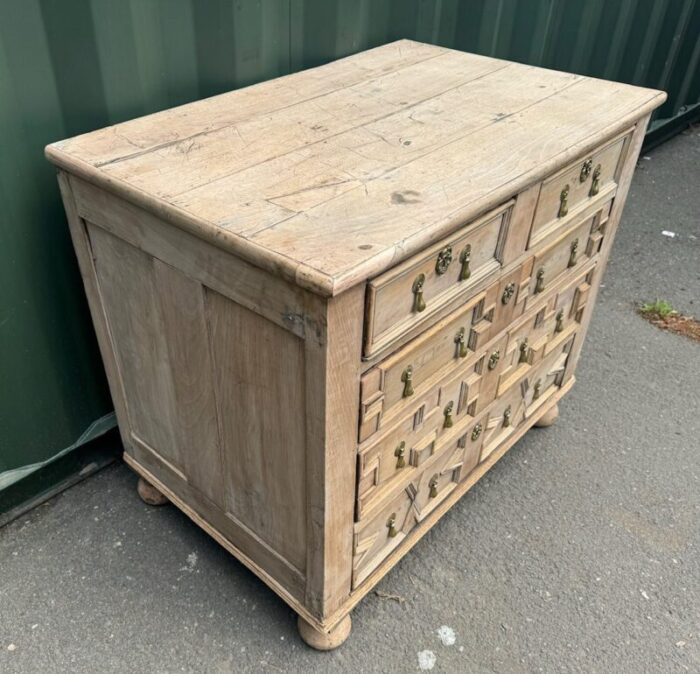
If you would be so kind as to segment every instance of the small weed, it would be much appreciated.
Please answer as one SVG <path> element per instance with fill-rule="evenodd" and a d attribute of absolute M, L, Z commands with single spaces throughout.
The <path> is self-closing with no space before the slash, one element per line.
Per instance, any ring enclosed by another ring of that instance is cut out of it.
<path fill-rule="evenodd" d="M 694 340 L 700 342 L 700 322 L 690 316 L 683 315 L 676 311 L 670 303 L 664 300 L 657 300 L 652 303 L 643 303 L 639 308 L 639 312 L 642 317 L 660 329 L 682 335 Z"/>
<path fill-rule="evenodd" d="M 652 303 L 643 303 L 640 308 L 640 313 L 650 318 L 657 317 L 663 319 L 679 314 L 668 301 L 658 299 Z"/>

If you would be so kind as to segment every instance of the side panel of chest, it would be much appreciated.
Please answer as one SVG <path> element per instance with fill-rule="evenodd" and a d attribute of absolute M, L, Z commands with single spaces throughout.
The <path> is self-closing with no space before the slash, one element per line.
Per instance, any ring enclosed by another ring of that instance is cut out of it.
<path fill-rule="evenodd" d="M 351 538 L 327 535 L 352 522 L 354 450 L 363 306 L 361 289 L 327 302 L 220 250 L 103 191 L 77 179 L 61 177 L 71 225 L 112 390 L 128 462 L 255 572 L 309 621 L 319 620 L 346 599 L 350 590 Z"/>

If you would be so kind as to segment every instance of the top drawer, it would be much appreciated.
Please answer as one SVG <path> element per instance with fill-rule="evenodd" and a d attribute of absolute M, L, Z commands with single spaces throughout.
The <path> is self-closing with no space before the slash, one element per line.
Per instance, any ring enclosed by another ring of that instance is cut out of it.
<path fill-rule="evenodd" d="M 461 295 L 467 301 L 469 291 L 482 280 L 498 272 L 501 268 L 502 254 L 510 213 L 514 202 L 510 201 L 494 211 L 467 225 L 442 241 L 369 282 L 368 286 L 366 331 L 364 350 L 365 357 L 373 356 L 415 326 L 426 321 L 448 303 Z"/>
<path fill-rule="evenodd" d="M 621 164 L 621 158 L 631 135 L 631 131 L 620 136 L 544 181 L 542 185 L 533 221 L 528 247 L 530 248 L 540 242 L 559 226 L 559 222 L 564 219 L 579 207 L 585 207 L 591 199 L 615 189 Z"/>

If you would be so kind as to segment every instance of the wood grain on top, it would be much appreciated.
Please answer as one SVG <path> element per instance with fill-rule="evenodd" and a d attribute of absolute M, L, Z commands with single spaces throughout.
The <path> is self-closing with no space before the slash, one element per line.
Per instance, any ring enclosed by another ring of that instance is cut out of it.
<path fill-rule="evenodd" d="M 333 295 L 379 273 L 511 196 L 517 191 L 622 130 L 663 102 L 662 92 L 528 66 L 403 40 L 315 68 L 48 145 L 47 156 L 55 163 L 232 252 L 323 295 Z"/>

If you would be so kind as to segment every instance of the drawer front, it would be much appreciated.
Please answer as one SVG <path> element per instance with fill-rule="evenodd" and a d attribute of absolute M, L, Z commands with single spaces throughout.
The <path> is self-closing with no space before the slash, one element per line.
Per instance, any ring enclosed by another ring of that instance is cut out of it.
<path fill-rule="evenodd" d="M 370 357 L 384 349 L 414 326 L 426 321 L 448 303 L 461 296 L 467 297 L 474 286 L 489 276 L 497 273 L 501 267 L 502 253 L 513 203 L 512 201 L 458 231 L 432 247 L 368 283 L 364 356 Z"/>
<path fill-rule="evenodd" d="M 608 201 L 590 215 L 586 214 L 583 221 L 574 221 L 550 243 L 536 253 L 529 282 L 526 304 L 526 310 L 552 287 L 560 282 L 566 275 L 575 274 L 575 270 L 583 265 L 600 251 L 605 233 L 612 202 Z"/>
<path fill-rule="evenodd" d="M 536 245 L 548 236 L 580 208 L 603 194 L 613 192 L 616 186 L 625 149 L 631 137 L 630 131 L 600 148 L 591 154 L 582 158 L 543 182 L 532 225 L 529 247 Z"/>
<path fill-rule="evenodd" d="M 421 521 L 452 492 L 457 485 L 478 462 L 480 451 L 479 437 L 471 442 L 471 430 L 467 436 L 466 431 L 457 438 L 455 433 L 450 436 L 448 445 L 409 480 L 402 487 L 399 491 L 374 511 L 372 515 L 356 524 L 353 545 L 353 589 L 365 580 L 369 575 L 406 537 Z"/>
<path fill-rule="evenodd" d="M 500 332 L 513 320 L 522 314 L 529 291 L 529 285 L 532 274 L 532 259 L 523 264 L 470 300 L 464 305 L 365 374 L 362 379 L 359 441 L 362 442 L 406 412 L 447 372 L 472 370 L 485 344 Z"/>
<path fill-rule="evenodd" d="M 432 376 L 421 377 L 410 359 L 402 358 L 399 365 L 392 362 L 379 365 L 364 376 L 379 386 L 377 390 L 365 387 L 363 378 L 362 392 L 370 394 L 369 405 L 362 399 L 360 437 L 361 441 L 374 442 L 373 435 L 378 432 L 383 432 L 398 423 L 404 427 L 407 423 L 398 421 L 409 417 L 414 425 L 420 425 L 429 414 L 433 405 L 445 406 L 452 401 L 455 415 L 459 415 L 468 408 L 472 411 L 483 409 L 494 397 L 503 363 L 501 357 L 507 343 L 503 338 L 500 343 L 490 343 L 465 358 L 452 358 Z"/>

